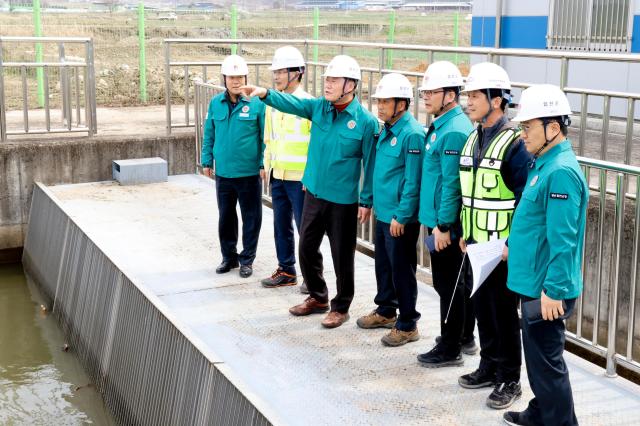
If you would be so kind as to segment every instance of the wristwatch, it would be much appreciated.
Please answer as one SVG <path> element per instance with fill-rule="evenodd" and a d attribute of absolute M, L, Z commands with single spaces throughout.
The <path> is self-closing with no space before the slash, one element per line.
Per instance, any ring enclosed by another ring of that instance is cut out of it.
<path fill-rule="evenodd" d="M 444 224 L 438 224 L 437 227 L 441 233 L 442 232 L 445 233 L 450 231 L 450 225 Z"/>

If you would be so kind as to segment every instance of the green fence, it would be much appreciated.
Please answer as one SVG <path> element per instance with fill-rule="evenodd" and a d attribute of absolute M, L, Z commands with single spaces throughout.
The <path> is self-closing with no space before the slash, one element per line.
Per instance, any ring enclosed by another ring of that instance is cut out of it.
<path fill-rule="evenodd" d="M 162 40 L 166 38 L 311 39 L 358 41 L 451 46 L 470 46 L 470 20 L 468 8 L 443 12 L 340 10 L 313 10 L 277 9 L 250 11 L 234 6 L 229 8 L 205 11 L 191 10 L 152 10 L 141 7 L 137 10 L 72 12 L 62 13 L 57 9 L 43 8 L 32 13 L 0 11 L 0 36 L 15 36 L 92 37 L 95 49 L 97 104 L 103 106 L 120 106 L 164 103 Z M 37 54 L 44 60 L 60 56 L 57 46 L 32 47 L 25 44 L 24 48 L 12 46 L 11 52 L 4 46 L 3 57 L 5 61 L 35 60 Z M 395 51 L 388 54 L 386 61 L 387 67 L 421 72 L 427 67 L 427 59 L 412 52 Z M 222 49 L 214 46 L 196 46 L 172 55 L 177 60 L 217 60 L 236 50 L 237 46 Z M 354 50 L 343 53 L 355 55 L 363 66 L 380 61 L 375 51 Z M 39 90 L 29 94 L 29 105 L 42 105 L 42 80 L 36 75 L 30 76 Z M 316 48 L 308 53 L 311 59 L 323 61 L 340 52 L 330 48 Z M 239 54 L 251 59 L 265 56 L 264 50 L 240 46 Z M 469 56 L 444 55 L 441 59 L 455 60 L 465 73 Z M 19 86 L 19 76 L 8 75 L 4 77 L 8 93 Z M 176 70 L 175 83 L 182 88 L 189 77 Z M 6 100 L 8 109 L 21 108 L 19 98 Z M 68 59 L 81 54 L 70 49 L 63 53 Z M 217 83 L 218 76 L 211 76 L 211 83 Z M 48 89 L 53 93 L 60 88 L 53 86 Z"/>

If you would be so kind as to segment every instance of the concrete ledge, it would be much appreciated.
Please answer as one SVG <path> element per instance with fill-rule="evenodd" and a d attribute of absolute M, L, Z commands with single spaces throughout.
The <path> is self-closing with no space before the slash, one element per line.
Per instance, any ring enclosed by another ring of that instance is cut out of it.
<path fill-rule="evenodd" d="M 40 137 L 31 139 L 14 140 L 0 144 L 0 167 L 5 176 L 0 182 L 0 250 L 23 247 L 24 233 L 20 228 L 27 223 L 28 215 L 34 182 L 41 182 L 48 185 L 102 181 L 111 179 L 111 165 L 113 160 L 146 157 L 161 157 L 167 161 L 170 175 L 190 173 L 195 172 L 196 153 L 194 133 L 190 132 L 166 136 L 111 136 L 88 138 L 49 139 Z"/>

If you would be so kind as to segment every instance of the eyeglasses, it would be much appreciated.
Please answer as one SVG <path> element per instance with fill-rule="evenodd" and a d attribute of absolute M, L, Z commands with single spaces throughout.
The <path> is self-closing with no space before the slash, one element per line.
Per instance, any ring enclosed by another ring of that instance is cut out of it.
<path fill-rule="evenodd" d="M 421 91 L 420 92 L 420 97 L 424 99 L 425 98 L 429 98 L 438 93 L 442 93 L 445 91 L 443 90 L 434 90 L 436 91 L 428 90 L 423 90 Z"/>
<path fill-rule="evenodd" d="M 529 134 L 533 127 L 536 127 L 531 124 L 525 124 L 527 125 L 521 124 L 519 127 L 519 128 L 522 133 Z"/>

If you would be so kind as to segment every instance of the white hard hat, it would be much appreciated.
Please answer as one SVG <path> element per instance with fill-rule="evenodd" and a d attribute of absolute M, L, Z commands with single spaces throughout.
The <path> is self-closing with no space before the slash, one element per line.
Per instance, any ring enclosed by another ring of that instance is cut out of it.
<path fill-rule="evenodd" d="M 413 99 L 413 88 L 406 76 L 396 73 L 389 73 L 391 74 L 384 75 L 376 87 L 375 93 L 371 98 L 398 98 Z"/>
<path fill-rule="evenodd" d="M 226 76 L 247 76 L 249 73 L 248 67 L 244 59 L 237 55 L 231 55 L 226 57 L 223 61 L 221 65 L 221 73 Z"/>
<path fill-rule="evenodd" d="M 484 62 L 473 65 L 471 68 L 464 87 L 464 91 L 466 92 L 485 89 L 498 89 L 509 90 L 511 89 L 511 85 L 508 74 L 503 68 L 496 64 L 489 62 Z"/>
<path fill-rule="evenodd" d="M 513 120 L 517 122 L 525 121 L 538 118 L 564 116 L 568 116 L 572 114 L 571 108 L 568 100 L 565 94 L 559 87 L 549 84 L 541 84 L 537 85 L 533 85 L 522 92 L 517 113 Z"/>
<path fill-rule="evenodd" d="M 438 89 L 448 87 L 459 87 L 463 85 L 463 78 L 457 66 L 448 61 L 438 61 L 430 64 L 425 73 L 423 79 L 422 84 L 419 88 L 420 91 Z"/>
<path fill-rule="evenodd" d="M 356 80 L 361 80 L 361 73 L 360 66 L 354 58 L 346 55 L 337 55 L 329 63 L 323 75 L 325 77 L 339 77 L 348 78 Z"/>
<path fill-rule="evenodd" d="M 305 67 L 305 61 L 300 51 L 296 48 L 292 46 L 285 46 L 276 50 L 273 57 L 272 64 L 269 68 L 272 71 L 276 70 L 292 68 Z"/>

